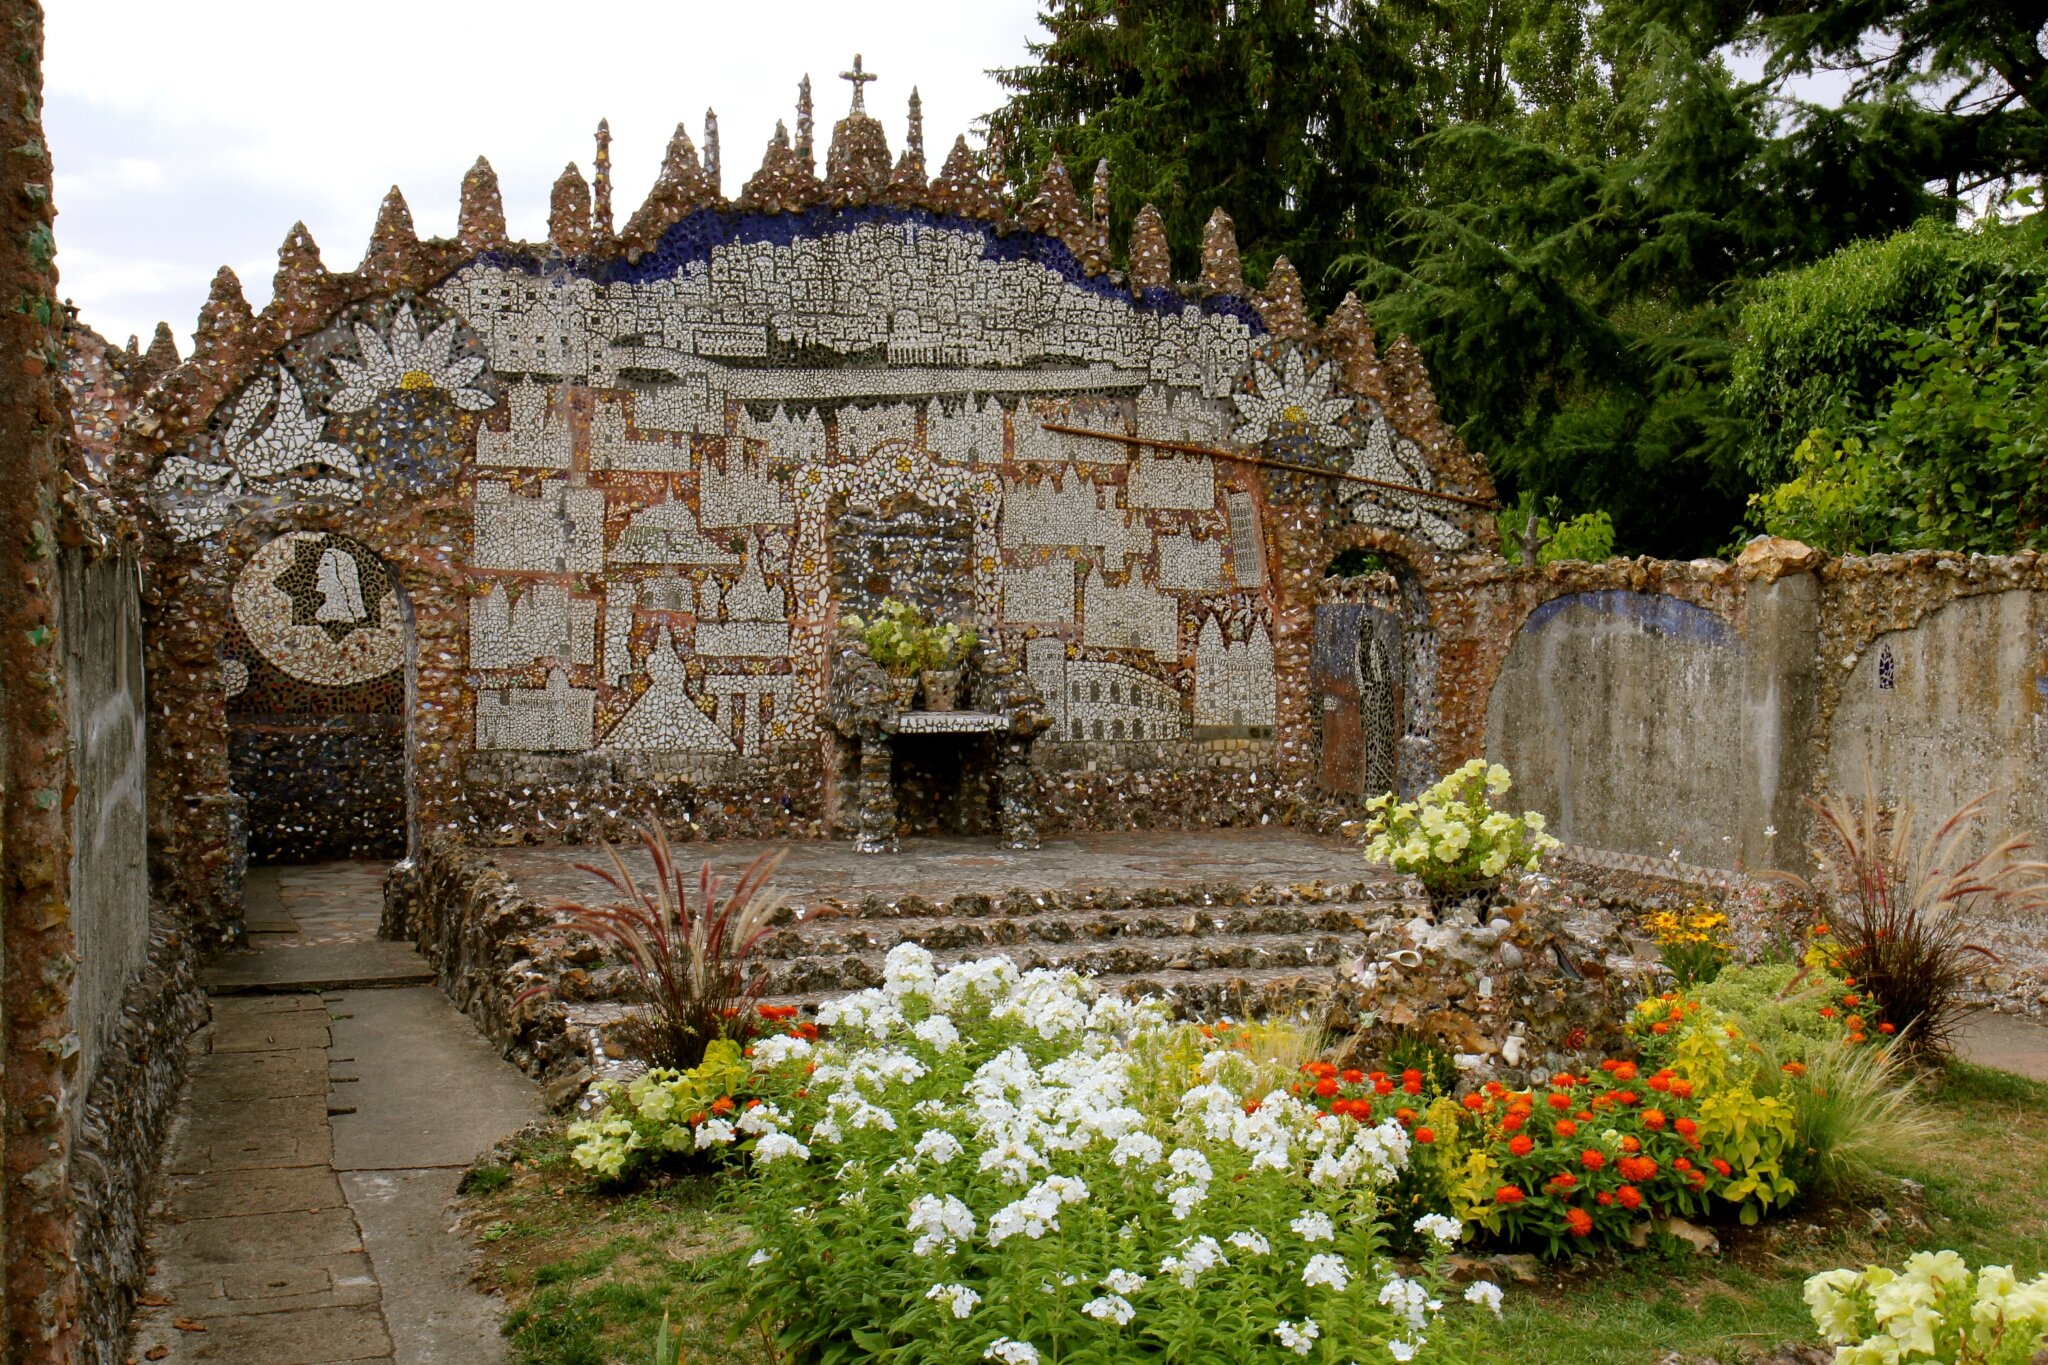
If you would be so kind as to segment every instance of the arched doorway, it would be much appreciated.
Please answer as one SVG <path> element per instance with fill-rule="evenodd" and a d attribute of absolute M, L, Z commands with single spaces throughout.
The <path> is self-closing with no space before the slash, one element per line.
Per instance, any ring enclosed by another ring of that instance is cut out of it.
<path fill-rule="evenodd" d="M 1311 663 L 1311 704 L 1316 714 L 1317 783 L 1323 792 L 1347 802 L 1391 792 L 1410 798 L 1434 779 L 1435 643 L 1427 602 L 1417 576 L 1397 559 L 1369 552 L 1348 552 L 1334 560 L 1315 614 L 1315 637 Z"/>
<path fill-rule="evenodd" d="M 233 785 L 246 802 L 247 841 L 251 861 L 282 863 L 404 856 L 408 840 L 411 625 L 396 575 L 374 551 L 350 537 L 322 530 L 291 530 L 257 547 L 235 578 L 221 654 Z"/>

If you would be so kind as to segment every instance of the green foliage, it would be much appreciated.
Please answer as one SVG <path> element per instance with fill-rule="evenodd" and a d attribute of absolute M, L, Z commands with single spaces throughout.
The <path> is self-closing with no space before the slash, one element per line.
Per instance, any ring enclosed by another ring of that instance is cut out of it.
<path fill-rule="evenodd" d="M 1843 980 L 1824 971 L 1787 964 L 1750 966 L 1738 964 L 1725 967 L 1714 980 L 1687 993 L 1688 998 L 1737 1025 L 1745 1036 L 1777 1062 L 1809 1060 L 1810 1055 L 1842 1038 L 1843 1028 L 1839 1018 L 1822 1014 L 1822 1009 L 1838 1009 L 1850 989 Z"/>
<path fill-rule="evenodd" d="M 953 668 L 965 659 L 979 643 L 974 627 L 953 623 L 933 624 L 918 606 L 890 598 L 884 600 L 877 615 L 871 619 L 849 613 L 841 618 L 841 626 L 853 633 L 873 660 L 893 675 L 909 676 L 921 670 Z"/>
<path fill-rule="evenodd" d="M 1781 1093 L 1792 1105 L 1796 1131 L 1786 1169 L 1803 1191 L 1826 1197 L 1838 1197 L 1875 1183 L 1886 1172 L 1898 1169 L 1938 1136 L 1920 1100 L 1917 1085 L 1899 1050 L 1852 1043 L 1839 1036 L 1808 1044 L 1801 1054 L 1803 1077 L 1781 1072 Z"/>
<path fill-rule="evenodd" d="M 2048 258 L 2029 232 L 1994 227 L 1965 232 L 1931 218 L 1890 236 L 1855 243 L 1813 264 L 1774 275 L 1756 285 L 1740 315 L 1740 341 L 1732 356 L 1728 402 L 1751 432 L 1741 449 L 1744 469 L 1767 485 L 1783 481 L 1803 468 L 1798 451 L 1816 430 L 1853 431 L 1877 415 L 1900 376 L 1901 334 L 1938 323 L 1955 303 L 1986 292 L 2006 307 L 2048 283 Z"/>
<path fill-rule="evenodd" d="M 703 1062 L 685 1072 L 656 1066 L 629 1082 L 599 1081 L 589 1091 L 598 1104 L 592 1115 L 569 1125 L 568 1136 L 578 1144 L 571 1151 L 576 1164 L 605 1180 L 623 1181 L 666 1159 L 693 1156 L 698 1150 L 694 1128 L 708 1119 L 734 1114 L 736 1097 L 751 1073 L 738 1042 L 718 1038 L 706 1045 Z"/>
<path fill-rule="evenodd" d="M 1523 562 L 1522 541 L 1533 519 L 1536 535 L 1542 543 L 1535 558 L 1539 565 L 1568 560 L 1599 562 L 1613 555 L 1614 530 L 1611 518 L 1605 510 L 1586 511 L 1559 523 L 1559 499 L 1547 498 L 1543 512 L 1538 511 L 1536 492 L 1525 489 L 1518 501 L 1495 515 L 1503 555 L 1511 562 Z"/>

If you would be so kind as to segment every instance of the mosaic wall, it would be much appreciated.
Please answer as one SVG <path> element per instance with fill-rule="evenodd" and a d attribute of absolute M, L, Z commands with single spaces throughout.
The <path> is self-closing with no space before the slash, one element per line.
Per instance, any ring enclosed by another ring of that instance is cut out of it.
<path fill-rule="evenodd" d="M 195 555 L 237 536 L 255 542 L 234 583 L 221 668 L 241 784 L 276 795 L 250 822 L 274 827 L 323 763 L 306 738 L 341 716 L 405 720 L 403 597 L 418 612 L 413 727 L 421 819 L 515 839 L 612 821 L 651 787 L 692 822 L 775 796 L 786 819 L 822 831 L 840 758 L 821 719 L 838 616 L 896 595 L 977 627 L 989 650 L 1021 666 L 1055 721 L 1037 748 L 1050 795 L 1068 770 L 1265 767 L 1268 778 L 1204 800 L 1203 819 L 1266 815 L 1283 709 L 1275 509 L 1381 529 L 1418 558 L 1482 550 L 1471 508 L 1430 494 L 1443 481 L 1487 495 L 1478 463 L 1357 378 L 1362 317 L 1311 338 L 1289 266 L 1247 300 L 1220 215 L 1199 286 L 1174 287 L 1160 272 L 1164 243 L 1134 242 L 1131 274 L 1108 272 L 1102 206 L 1086 216 L 1056 162 L 1038 196 L 1009 217 L 963 144 L 928 186 L 919 142 L 891 169 L 880 125 L 857 108 L 836 128 L 823 182 L 806 145 L 775 144 L 738 206 L 718 202 L 682 133 L 647 208 L 617 237 L 602 180 L 594 216 L 559 184 L 551 250 L 516 246 L 475 227 L 492 216 L 465 184 L 464 239 L 484 246 L 382 293 L 359 288 L 272 347 L 222 343 L 211 415 L 190 414 L 153 469 L 152 495 L 172 535 Z M 342 276 L 294 290 L 285 276 L 311 245 L 292 239 L 277 302 L 252 331 Z M 372 259 L 422 259 L 387 207 Z M 1123 818 L 1053 798 L 1054 826 Z M 401 764 L 336 752 L 333 759 L 402 774 Z M 294 744 L 251 742 L 282 727 Z M 1274 474 L 1259 458 L 1315 472 Z"/>

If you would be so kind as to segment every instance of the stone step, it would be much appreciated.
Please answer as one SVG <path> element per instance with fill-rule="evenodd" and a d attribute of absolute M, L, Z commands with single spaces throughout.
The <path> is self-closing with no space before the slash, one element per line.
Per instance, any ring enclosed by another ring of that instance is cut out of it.
<path fill-rule="evenodd" d="M 833 913 L 804 919 L 771 932 L 753 951 L 769 962 L 808 957 L 885 953 L 899 943 L 914 942 L 934 951 L 963 950 L 979 957 L 1005 951 L 1013 956 L 1038 946 L 1090 943 L 1106 946 L 1148 940 L 1187 938 L 1277 937 L 1353 933 L 1403 912 L 1398 900 L 1312 904 L 1261 904 L 1230 906 L 1184 902 L 1162 907 L 964 917 L 845 918 Z"/>
<path fill-rule="evenodd" d="M 1171 908 L 1210 909 L 1268 905 L 1391 904 L 1406 900 L 1401 879 L 1379 876 L 1348 881 L 1182 883 L 1131 888 L 1012 890 L 996 895 L 971 892 L 936 898 L 913 894 L 843 899 L 825 896 L 790 902 L 779 917 L 779 923 L 794 924 L 822 920 L 953 920 L 1003 916 L 1018 918 L 1040 915 Z"/>

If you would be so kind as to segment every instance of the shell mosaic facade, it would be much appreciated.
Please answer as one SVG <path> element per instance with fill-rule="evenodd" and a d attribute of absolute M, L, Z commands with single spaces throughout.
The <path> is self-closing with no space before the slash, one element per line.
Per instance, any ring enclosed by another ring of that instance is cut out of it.
<path fill-rule="evenodd" d="M 1149 818 L 1242 821 L 1269 817 L 1312 767 L 1286 740 L 1314 734 L 1299 714 L 1296 585 L 1319 577 L 1331 546 L 1366 538 L 1414 562 L 1486 550 L 1485 470 L 1443 430 L 1411 350 L 1382 362 L 1355 303 L 1312 333 L 1291 267 L 1278 263 L 1264 295 L 1246 298 L 1226 217 L 1212 220 L 1200 283 L 1172 285 L 1154 214 L 1134 224 L 1129 275 L 1111 270 L 1104 209 L 1084 210 L 1057 160 L 1029 202 L 1007 207 L 963 141 L 928 182 L 914 97 L 910 148 L 892 164 L 881 125 L 855 103 L 816 171 L 806 85 L 796 144 L 780 134 L 737 202 L 720 199 L 707 163 L 680 129 L 648 203 L 614 232 L 604 129 L 596 186 L 565 172 L 544 246 L 509 242 L 487 164 L 466 178 L 458 241 L 418 242 L 395 190 L 361 270 L 330 275 L 301 226 L 282 247 L 275 301 L 256 318 L 225 271 L 202 320 L 198 352 L 151 393 L 149 490 L 202 628 L 221 631 L 208 737 L 227 733 L 258 849 L 371 847 L 333 824 L 332 774 L 370 764 L 363 800 L 393 813 L 392 780 L 409 787 L 414 825 L 504 840 L 584 834 L 652 809 L 711 834 L 845 833 L 852 818 L 845 741 L 826 720 L 840 614 L 892 595 L 977 627 L 985 655 L 1027 679 L 1050 718 L 1032 758 L 1051 828 L 1129 822 L 1102 774 L 1200 772 L 1209 779 Z M 844 529 L 884 514 L 963 531 L 920 541 L 915 556 L 847 573 L 862 551 Z M 326 817 L 305 816 L 292 792 L 322 791 Z"/>

